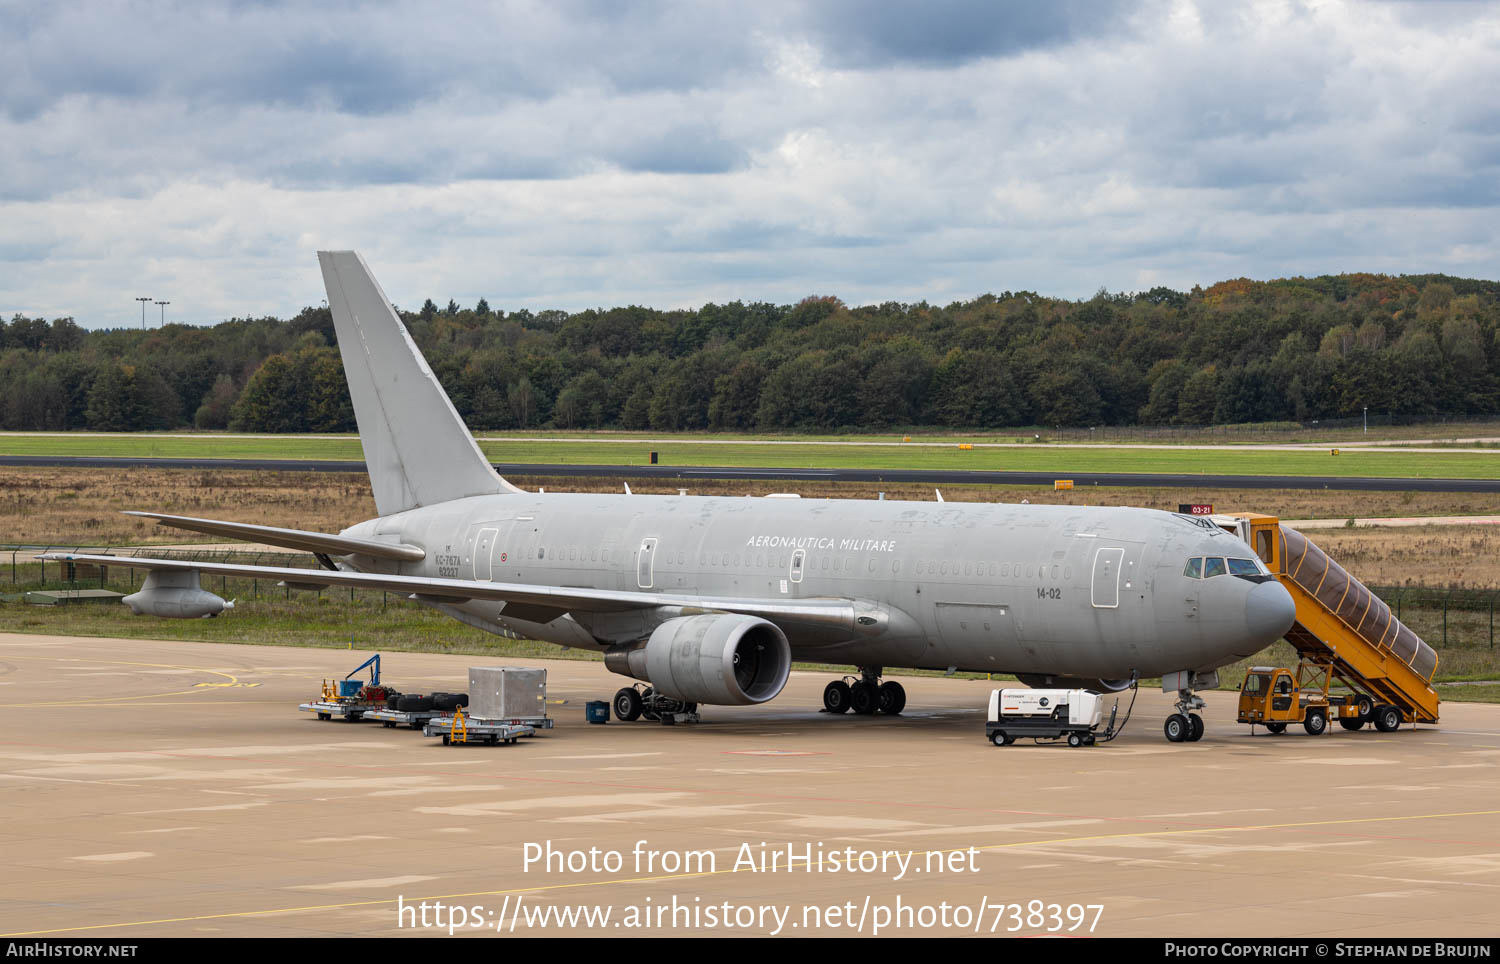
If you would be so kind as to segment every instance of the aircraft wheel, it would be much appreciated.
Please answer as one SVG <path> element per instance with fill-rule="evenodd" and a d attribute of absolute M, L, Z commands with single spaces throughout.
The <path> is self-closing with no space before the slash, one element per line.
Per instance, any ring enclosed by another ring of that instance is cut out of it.
<path fill-rule="evenodd" d="M 1189 714 L 1190 730 L 1187 739 L 1188 742 L 1196 742 L 1202 739 L 1205 731 L 1205 726 L 1200 716 L 1196 714 Z"/>
<path fill-rule="evenodd" d="M 870 715 L 876 712 L 879 706 L 879 697 L 877 687 L 865 681 L 858 681 L 850 687 L 851 696 L 850 705 L 854 713 L 860 715 Z"/>
<path fill-rule="evenodd" d="M 1268 732 L 1274 735 L 1281 735 L 1286 729 L 1288 725 L 1284 722 L 1267 722 L 1264 725 Z"/>
<path fill-rule="evenodd" d="M 638 691 L 631 687 L 627 687 L 619 690 L 614 696 L 612 709 L 617 719 L 627 722 L 634 721 L 640 717 L 643 709 L 643 701 Z"/>
<path fill-rule="evenodd" d="M 1383 705 L 1375 710 L 1374 720 L 1377 730 L 1384 732 L 1393 732 L 1399 729 L 1402 721 L 1400 712 L 1395 706 Z"/>
<path fill-rule="evenodd" d="M 1325 733 L 1327 729 L 1327 717 L 1322 711 L 1309 711 L 1303 722 L 1303 728 L 1310 735 L 1316 736 Z"/>
<path fill-rule="evenodd" d="M 894 681 L 888 681 L 881 684 L 878 689 L 878 699 L 880 712 L 887 715 L 899 715 L 904 709 L 906 702 L 906 695 L 901 684 Z"/>
<path fill-rule="evenodd" d="M 850 709 L 851 699 L 851 687 L 842 680 L 836 680 L 829 683 L 825 688 L 823 695 L 823 703 L 826 711 L 833 714 L 844 714 Z"/>
<path fill-rule="evenodd" d="M 1180 713 L 1174 713 L 1167 718 L 1164 724 L 1164 734 L 1167 740 L 1174 743 L 1183 742 L 1191 732 L 1191 724 L 1186 716 Z"/>
<path fill-rule="evenodd" d="M 1083 736 L 1075 732 L 1068 734 L 1067 741 L 1069 747 L 1074 748 L 1082 746 L 1084 742 Z"/>

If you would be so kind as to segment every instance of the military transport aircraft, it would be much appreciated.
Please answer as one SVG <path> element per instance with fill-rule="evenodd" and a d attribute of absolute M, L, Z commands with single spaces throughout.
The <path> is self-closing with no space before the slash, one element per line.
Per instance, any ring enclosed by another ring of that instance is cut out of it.
<path fill-rule="evenodd" d="M 829 682 L 823 698 L 829 712 L 899 713 L 906 702 L 900 683 L 880 680 L 885 666 L 1017 674 L 1027 684 L 1119 691 L 1137 677 L 1160 676 L 1177 697 L 1176 740 L 1202 736 L 1196 687 L 1211 686 L 1216 668 L 1264 649 L 1292 626 L 1295 604 L 1245 543 L 1199 518 L 1140 508 L 523 492 L 489 465 L 362 258 L 343 250 L 318 254 L 379 517 L 333 534 L 143 512 L 166 526 L 311 552 L 320 570 L 67 554 L 50 557 L 148 569 L 142 589 L 125 600 L 135 612 L 180 619 L 217 615 L 227 603 L 200 587 L 200 573 L 280 580 L 296 588 L 351 586 L 396 592 L 490 633 L 600 651 L 610 671 L 641 681 L 616 693 L 614 712 L 625 719 L 696 709 L 696 704 L 760 704 L 782 692 L 793 660 L 852 665 L 859 677 Z"/>

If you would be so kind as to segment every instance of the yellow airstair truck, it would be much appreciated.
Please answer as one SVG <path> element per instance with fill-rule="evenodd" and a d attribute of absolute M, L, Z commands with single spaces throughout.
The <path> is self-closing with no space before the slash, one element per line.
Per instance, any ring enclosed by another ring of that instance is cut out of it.
<path fill-rule="evenodd" d="M 1334 721 L 1351 732 L 1371 723 L 1381 732 L 1394 732 L 1404 723 L 1437 723 L 1440 702 L 1432 683 L 1438 661 L 1437 653 L 1395 617 L 1388 606 L 1298 531 L 1280 524 L 1277 517 L 1251 513 L 1235 513 L 1212 517 L 1215 523 L 1244 539 L 1291 594 L 1296 605 L 1296 621 L 1285 637 L 1300 657 L 1295 669 L 1257 665 L 1248 671 L 1240 692 L 1238 722 L 1279 734 L 1296 722 L 1312 735 L 1322 735 Z"/>

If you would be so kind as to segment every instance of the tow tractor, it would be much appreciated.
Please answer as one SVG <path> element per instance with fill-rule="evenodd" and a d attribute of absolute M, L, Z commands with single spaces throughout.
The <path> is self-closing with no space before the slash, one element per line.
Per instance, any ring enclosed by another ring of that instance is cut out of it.
<path fill-rule="evenodd" d="M 1083 689 L 1034 689 L 1022 688 L 993 690 L 990 696 L 986 735 L 995 746 L 1009 746 L 1019 738 L 1031 738 L 1038 744 L 1065 742 L 1071 747 L 1090 746 L 1115 739 L 1123 730 L 1133 709 L 1137 688 L 1132 682 L 1132 699 L 1124 720 L 1116 727 L 1118 700 L 1114 703 L 1107 726 L 1100 732 L 1103 696 L 1099 693 Z"/>
<path fill-rule="evenodd" d="M 324 679 L 319 700 L 300 704 L 299 709 L 315 713 L 319 720 L 328 720 L 336 715 L 348 720 L 360 720 L 366 712 L 384 708 L 394 692 L 380 683 L 380 654 L 375 654 L 340 680 Z M 353 678 L 367 668 L 371 671 L 368 682 Z"/>

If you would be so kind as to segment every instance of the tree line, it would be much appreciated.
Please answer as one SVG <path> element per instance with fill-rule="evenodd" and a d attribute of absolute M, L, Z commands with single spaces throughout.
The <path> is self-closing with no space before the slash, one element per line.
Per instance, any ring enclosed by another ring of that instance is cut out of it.
<path fill-rule="evenodd" d="M 982 429 L 1016 426 L 1195 425 L 1314 420 L 1372 414 L 1396 422 L 1500 413 L 1500 283 L 1447 276 L 1349 274 L 1258 282 L 1241 278 L 1183 292 L 1166 288 L 1073 301 L 1011 291 L 942 306 L 896 303 L 851 307 L 834 297 L 814 296 L 793 305 L 740 302 L 670 312 L 636 306 L 574 312 L 493 309 L 483 299 L 472 308 L 427 303 L 399 315 L 472 429 L 837 430 L 933 426 Z M 305 309 L 291 319 L 237 318 L 209 327 L 85 330 L 66 318 L 49 321 L 17 315 L 0 326 L 0 429 L 140 431 L 186 427 L 264 432 L 348 431 L 355 427 L 328 308 Z"/>

